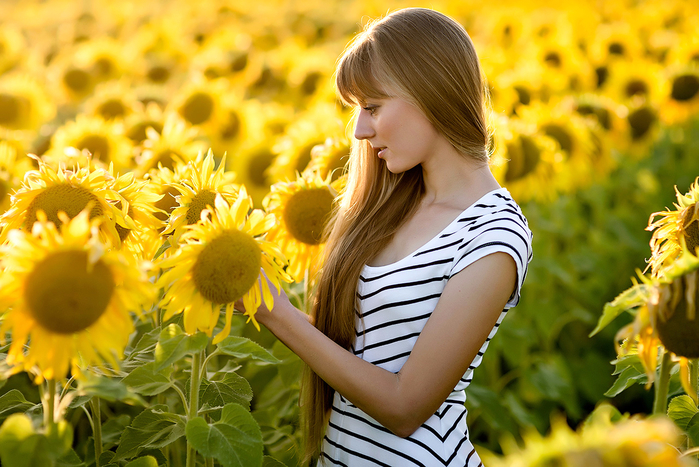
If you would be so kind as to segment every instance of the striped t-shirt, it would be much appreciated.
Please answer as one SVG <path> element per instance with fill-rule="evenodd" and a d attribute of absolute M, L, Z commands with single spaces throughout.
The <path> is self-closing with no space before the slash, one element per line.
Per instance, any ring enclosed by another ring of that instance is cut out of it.
<path fill-rule="evenodd" d="M 517 287 L 487 338 L 465 374 L 438 410 L 407 439 L 396 436 L 336 391 L 319 465 L 357 467 L 366 466 L 443 466 L 476 467 L 482 464 L 469 438 L 466 422 L 465 390 L 471 382 L 474 370 L 480 365 L 484 353 L 509 309 L 518 303 L 520 290 L 531 258 L 531 232 L 521 210 L 505 188 L 499 188 L 486 194 L 462 213 L 430 241 L 408 256 L 392 264 L 377 267 L 365 266 L 361 273 L 357 289 L 358 305 L 355 342 L 351 350 L 359 357 L 396 374 L 407 360 L 416 341 L 437 303 L 448 280 L 471 263 L 493 252 L 505 252 L 514 258 L 517 269 Z"/>

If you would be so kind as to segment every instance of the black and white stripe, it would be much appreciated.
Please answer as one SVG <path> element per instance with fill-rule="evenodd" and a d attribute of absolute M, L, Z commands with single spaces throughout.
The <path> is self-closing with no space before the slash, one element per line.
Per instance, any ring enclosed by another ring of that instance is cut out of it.
<path fill-rule="evenodd" d="M 518 303 L 520 290 L 531 258 L 531 233 L 519 207 L 504 187 L 485 195 L 476 203 L 464 211 L 440 233 L 412 254 L 392 264 L 376 267 L 364 266 L 357 288 L 358 307 L 356 325 L 356 339 L 352 348 L 354 355 L 396 374 L 406 362 L 419 335 L 435 307 L 448 280 L 471 263 L 493 252 L 506 252 L 516 261 L 518 278 L 517 286 L 486 340 L 466 372 L 439 410 L 408 438 L 397 437 L 338 393 L 335 397 L 320 464 L 324 466 L 458 466 L 477 467 L 481 462 L 468 437 L 464 391 L 471 381 L 475 370 L 480 364 L 484 353 L 509 309 Z"/>

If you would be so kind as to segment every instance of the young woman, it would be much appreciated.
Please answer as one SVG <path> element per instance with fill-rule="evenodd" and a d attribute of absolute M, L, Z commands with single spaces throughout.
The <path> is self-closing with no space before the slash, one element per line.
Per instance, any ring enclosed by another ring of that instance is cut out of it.
<path fill-rule="evenodd" d="M 476 52 L 466 31 L 457 22 L 431 9 L 403 9 L 369 25 L 348 48 L 338 63 L 336 79 L 339 94 L 346 103 L 356 107 L 355 142 L 349 164 L 347 189 L 330 224 L 324 266 L 318 281 L 311 320 L 294 308 L 284 294 L 277 298 L 271 313 L 261 309 L 255 317 L 307 363 L 310 370 L 302 389 L 302 409 L 307 427 L 308 458 L 319 458 L 319 466 L 479 466 L 480 460 L 468 438 L 464 391 L 507 310 L 517 304 L 531 254 L 531 233 L 519 208 L 506 189 L 500 187 L 488 168 L 488 135 L 484 97 L 485 86 Z"/>

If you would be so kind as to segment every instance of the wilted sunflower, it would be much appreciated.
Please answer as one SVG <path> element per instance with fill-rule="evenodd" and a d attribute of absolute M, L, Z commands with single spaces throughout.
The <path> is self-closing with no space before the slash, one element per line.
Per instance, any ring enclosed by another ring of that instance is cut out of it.
<path fill-rule="evenodd" d="M 681 383 L 686 393 L 696 401 L 697 395 L 689 376 L 689 359 L 699 358 L 699 341 L 695 338 L 699 330 L 699 318 L 697 311 L 699 284 L 699 259 L 685 250 L 681 256 L 665 269 L 661 277 L 651 278 L 639 274 L 641 284 L 634 280 L 634 285 L 605 306 L 618 314 L 627 310 L 636 309 L 635 318 L 633 322 L 620 329 L 616 336 L 617 353 L 621 356 L 631 353 L 637 353 L 648 378 L 647 388 L 655 381 L 658 362 L 658 353 L 660 345 L 679 359 Z M 601 328 L 599 324 L 593 334 Z"/>
<path fill-rule="evenodd" d="M 145 275 L 129 257 L 101 242 L 98 237 L 98 219 L 90 220 L 88 211 L 82 211 L 71 220 L 62 214 L 63 223 L 59 229 L 42 215 L 31 231 L 14 229 L 9 234 L 7 243 L 1 246 L 3 272 L 0 276 L 0 301 L 10 308 L 4 314 L 0 332 L 12 334 L 7 363 L 34 374 L 37 383 L 45 378 L 59 380 L 67 377 L 69 371 L 73 376 L 81 377 L 86 367 L 106 363 L 116 368 L 134 328 L 131 312 L 140 314 L 142 306 L 155 299 L 152 286 Z"/>
<path fill-rule="evenodd" d="M 285 261 L 278 247 L 264 238 L 264 234 L 276 223 L 273 215 L 266 215 L 262 210 L 252 210 L 252 201 L 247 195 L 245 188 L 241 187 L 236 200 L 229 205 L 221 194 L 216 195 L 213 208 L 210 203 L 207 210 L 202 212 L 200 222 L 187 226 L 186 231 L 182 236 L 180 248 L 170 257 L 159 262 L 159 266 L 165 270 L 155 285 L 166 290 L 160 305 L 165 311 L 164 321 L 178 312 L 184 312 L 184 325 L 186 332 L 191 334 L 201 330 L 211 336 L 218 321 L 222 307 L 225 308 L 225 326 L 214 338 L 213 343 L 218 343 L 229 335 L 235 302 L 242 298 L 246 314 L 259 331 L 259 326 L 254 316 L 263 300 L 268 309 L 272 309 L 273 297 L 268 283 L 261 271 L 279 291 L 282 281 L 291 281 L 283 271 Z"/>
<path fill-rule="evenodd" d="M 669 418 L 651 418 L 645 419 L 616 415 L 621 419 L 613 424 L 611 410 L 601 406 L 599 410 L 607 413 L 597 415 L 580 426 L 577 431 L 573 431 L 563 417 L 557 417 L 552 420 L 551 433 L 545 437 L 532 428 L 524 434 L 524 446 L 520 447 L 513 441 L 503 445 L 504 457 L 488 456 L 483 458 L 487 466 L 500 467 L 536 467 L 555 466 L 578 467 L 596 466 L 673 467 L 689 467 L 698 465 L 690 456 L 682 456 L 677 447 L 681 445 L 681 432 Z"/>
<path fill-rule="evenodd" d="M 70 168 L 76 165 L 86 166 L 89 158 L 98 166 L 106 168 L 111 162 L 119 170 L 131 169 L 132 164 L 132 143 L 123 133 L 123 127 L 120 123 L 108 122 L 99 117 L 91 117 L 80 113 L 74 121 L 70 121 L 57 129 L 51 139 L 50 148 L 43 157 L 51 164 L 56 165 L 62 162 Z"/>
<path fill-rule="evenodd" d="M 69 218 L 73 218 L 90 205 L 90 218 L 102 217 L 106 220 L 100 224 L 100 231 L 111 244 L 119 245 L 119 236 L 115 227 L 116 207 L 108 200 L 114 200 L 119 197 L 112 187 L 113 179 L 106 170 L 87 167 L 68 172 L 60 167 L 56 170 L 39 160 L 39 169 L 27 172 L 21 186 L 13 195 L 11 207 L 0 218 L 0 227 L 4 228 L 0 234 L 0 240 L 5 238 L 8 232 L 13 229 L 21 229 L 29 231 L 38 218 L 37 213 L 42 210 L 49 221 L 57 225 L 62 222 L 58 212 L 64 212 Z"/>
<path fill-rule="evenodd" d="M 646 230 L 653 231 L 650 244 L 652 254 L 649 263 L 653 276 L 662 276 L 663 268 L 674 261 L 685 249 L 693 254 L 697 254 L 696 250 L 699 245 L 699 204 L 699 178 L 690 187 L 689 192 L 683 195 L 675 188 L 678 203 L 674 203 L 675 209 L 657 212 L 651 214 Z"/>
<path fill-rule="evenodd" d="M 300 282 L 304 280 L 305 274 L 309 274 L 310 281 L 320 269 L 323 249 L 325 244 L 323 236 L 325 227 L 330 217 L 336 193 L 334 188 L 330 186 L 330 176 L 323 179 L 316 173 L 306 172 L 297 176 L 294 182 L 279 182 L 272 185 L 270 192 L 263 201 L 263 205 L 267 211 L 276 215 L 280 222 L 269 233 L 267 239 L 278 244 L 290 263 L 288 272 L 295 281 Z"/>
<path fill-rule="evenodd" d="M 187 174 L 187 178 L 171 186 L 179 191 L 178 205 L 171 214 L 163 234 L 171 234 L 171 244 L 175 244 L 188 225 L 197 223 L 200 219 L 201 212 L 208 206 L 212 206 L 217 194 L 221 194 L 227 202 L 232 202 L 235 198 L 238 187 L 233 182 L 235 174 L 225 169 L 225 155 L 219 164 L 218 168 L 214 170 L 216 163 L 213 154 L 210 150 L 205 158 L 201 154 L 193 161 L 189 162 L 191 169 Z"/>

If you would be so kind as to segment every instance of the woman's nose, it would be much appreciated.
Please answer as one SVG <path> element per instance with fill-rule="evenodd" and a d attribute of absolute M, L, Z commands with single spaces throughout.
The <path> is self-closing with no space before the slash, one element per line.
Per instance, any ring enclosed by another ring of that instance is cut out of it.
<path fill-rule="evenodd" d="M 361 109 L 358 116 L 356 123 L 355 130 L 354 134 L 355 138 L 359 140 L 368 139 L 374 136 L 374 132 L 370 121 L 370 117 L 368 111 Z"/>

